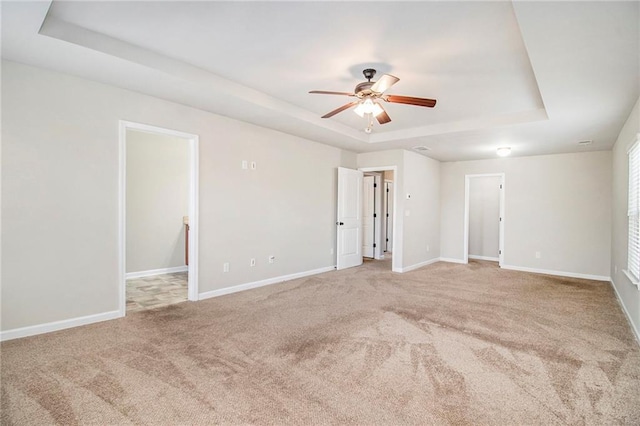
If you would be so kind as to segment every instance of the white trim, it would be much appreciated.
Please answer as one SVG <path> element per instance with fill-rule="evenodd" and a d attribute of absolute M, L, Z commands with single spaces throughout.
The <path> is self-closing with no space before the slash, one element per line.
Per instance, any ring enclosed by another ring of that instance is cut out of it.
<path fill-rule="evenodd" d="M 31 336 L 41 334 L 57 331 L 104 321 L 119 318 L 122 316 L 119 310 L 115 311 L 112 311 L 80 317 L 64 320 L 30 326 L 4 331 L 0 332 L 0 341 L 4 341 Z"/>
<path fill-rule="evenodd" d="M 394 273 L 395 272 L 403 273 L 415 270 L 420 268 L 437 262 L 440 261 L 440 258 L 434 258 L 429 260 L 412 265 L 403 268 L 399 268 L 399 270 L 395 271 L 394 269 Z"/>
<path fill-rule="evenodd" d="M 313 270 L 276 277 L 258 281 L 246 283 L 211 291 L 205 292 L 199 294 L 199 300 L 202 300 L 234 293 L 283 282 L 327 272 L 335 271 L 336 266 L 330 266 Z"/>
<path fill-rule="evenodd" d="M 640 145 L 640 132 L 639 132 L 632 138 L 630 143 L 632 143 L 630 147 L 629 147 L 627 151 L 627 156 L 639 143 Z"/>
<path fill-rule="evenodd" d="M 376 242 L 376 246 L 374 249 L 374 257 L 376 260 L 380 260 L 384 258 L 382 254 L 383 252 L 382 240 L 384 239 L 384 235 L 382 234 L 383 204 L 384 206 L 383 199 L 384 189 L 382 183 L 383 173 L 378 173 L 374 175 L 374 183 L 377 185 L 374 189 L 375 196 L 374 211 L 376 213 L 376 217 L 374 220 L 375 225 L 374 238 L 374 242 Z"/>
<path fill-rule="evenodd" d="M 553 270 L 549 270 L 534 268 L 524 267 L 509 265 L 502 265 L 501 268 L 508 270 L 536 273 L 557 276 L 564 277 L 579 278 L 600 281 L 610 281 L 610 277 L 608 276 L 595 275 L 587 274 Z"/>
<path fill-rule="evenodd" d="M 498 257 L 482 256 L 472 255 L 468 255 L 468 259 L 481 260 L 490 261 L 494 261 L 498 262 L 499 260 L 499 258 Z"/>
<path fill-rule="evenodd" d="M 469 200 L 470 180 L 471 178 L 492 177 L 501 177 L 500 204 L 500 217 L 501 219 L 499 225 L 499 256 L 498 260 L 499 266 L 503 265 L 505 252 L 504 243 L 505 206 L 505 193 L 506 189 L 505 174 L 504 172 L 500 173 L 474 174 L 466 174 L 465 177 L 464 225 L 464 234 L 463 239 L 464 251 L 463 255 L 464 259 L 464 263 L 468 263 L 469 255 Z"/>
<path fill-rule="evenodd" d="M 189 243 L 188 290 L 188 301 L 198 301 L 198 264 L 199 260 L 198 247 L 199 219 L 198 215 L 199 209 L 199 136 L 183 132 L 124 120 L 119 120 L 119 213 L 118 217 L 119 225 L 119 249 L 118 262 L 120 282 L 119 289 L 119 308 L 120 316 L 126 315 L 126 213 L 126 130 L 132 130 L 187 139 L 190 147 L 190 164 L 189 213 L 189 226 L 190 230 Z"/>
<path fill-rule="evenodd" d="M 190 186 L 189 209 L 189 243 L 188 288 L 188 301 L 194 301 L 199 300 L 199 239 L 199 135 L 191 135 L 190 144 Z"/>
<path fill-rule="evenodd" d="M 610 283 L 613 288 L 618 303 L 621 307 L 630 325 L 636 339 L 636 341 L 640 346 L 640 330 L 637 328 L 632 319 L 631 316 L 618 292 L 615 284 L 612 278 L 610 281 Z"/>
<path fill-rule="evenodd" d="M 640 285 L 639 287 L 640 282 L 628 271 L 629 270 L 623 269 L 623 272 L 629 280 L 631 284 L 637 288 L 639 291 L 640 289 Z"/>
<path fill-rule="evenodd" d="M 402 236 L 398 234 L 397 230 L 398 228 L 397 220 L 398 214 L 397 215 L 398 197 L 397 184 L 394 183 L 392 229 L 392 247 L 393 251 L 392 264 L 392 272 L 403 272 L 402 263 L 403 256 L 402 249 Z M 398 181 L 398 166 L 392 166 L 359 167 L 361 168 L 356 169 L 362 172 L 371 172 L 394 171 L 394 182 Z"/>
<path fill-rule="evenodd" d="M 126 122 L 119 121 L 119 142 L 118 147 L 119 169 L 118 186 L 119 190 L 118 201 L 118 297 L 118 309 L 121 317 L 126 316 L 126 259 L 125 255 L 126 241 L 126 131 L 127 127 Z"/>
<path fill-rule="evenodd" d="M 468 262 L 463 259 L 459 259 L 449 258 L 440 257 L 439 260 L 439 261 L 443 262 L 461 264 L 467 264 Z"/>
<path fill-rule="evenodd" d="M 188 272 L 188 266 L 180 266 L 178 267 L 162 268 L 158 269 L 143 271 L 134 272 L 126 273 L 126 279 L 142 278 L 145 277 L 166 274 L 182 272 Z"/>

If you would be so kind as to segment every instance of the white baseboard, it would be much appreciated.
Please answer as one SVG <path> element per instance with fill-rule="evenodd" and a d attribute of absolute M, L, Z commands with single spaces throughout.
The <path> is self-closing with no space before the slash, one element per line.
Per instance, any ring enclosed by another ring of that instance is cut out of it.
<path fill-rule="evenodd" d="M 335 266 L 330 266 L 313 270 L 276 277 L 258 281 L 233 286 L 211 291 L 200 293 L 198 300 L 202 300 L 234 293 L 260 287 L 292 280 L 335 270 Z"/>
<path fill-rule="evenodd" d="M 398 268 L 393 272 L 398 272 L 402 273 L 411 271 L 437 262 L 441 259 L 437 258 L 434 258 L 429 260 L 412 265 L 402 268 Z"/>
<path fill-rule="evenodd" d="M 183 272 L 188 272 L 188 266 L 184 266 L 174 267 L 157 269 L 137 272 L 126 273 L 126 279 L 130 279 L 139 278 L 158 275 L 174 273 Z"/>
<path fill-rule="evenodd" d="M 64 320 L 9 330 L 0 332 L 0 341 L 4 341 L 31 336 L 46 333 L 62 330 L 70 328 L 104 321 L 119 318 L 123 316 L 118 310 Z"/>
<path fill-rule="evenodd" d="M 446 258 L 441 257 L 440 256 L 439 261 L 445 262 L 452 263 L 466 264 L 466 262 L 462 259 Z"/>
<path fill-rule="evenodd" d="M 518 271 L 535 273 L 558 276 L 565 277 L 578 278 L 601 281 L 609 281 L 612 279 L 607 276 L 594 275 L 561 271 L 539 269 L 535 268 L 524 267 L 509 265 L 502 265 L 502 269 L 513 270 Z"/>
<path fill-rule="evenodd" d="M 482 256 L 474 255 L 468 255 L 468 258 L 471 259 L 477 260 L 494 261 L 499 261 L 499 258 L 497 257 Z"/>
<path fill-rule="evenodd" d="M 628 321 L 635 336 L 637 342 L 640 346 L 640 331 L 635 324 L 632 319 L 623 301 L 618 292 L 615 284 L 612 278 L 610 281 L 610 283 L 613 288 L 616 298 L 624 313 Z"/>

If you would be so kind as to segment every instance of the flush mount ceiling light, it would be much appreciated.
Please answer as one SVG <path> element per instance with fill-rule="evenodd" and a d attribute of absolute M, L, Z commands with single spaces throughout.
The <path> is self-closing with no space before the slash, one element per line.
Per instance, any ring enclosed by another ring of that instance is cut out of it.
<path fill-rule="evenodd" d="M 509 156 L 511 152 L 511 148 L 509 147 L 500 147 L 502 148 L 498 148 L 496 152 L 498 156 L 503 157 Z"/>
<path fill-rule="evenodd" d="M 592 144 L 593 142 L 593 140 L 583 140 L 576 143 L 580 146 L 587 146 Z"/>

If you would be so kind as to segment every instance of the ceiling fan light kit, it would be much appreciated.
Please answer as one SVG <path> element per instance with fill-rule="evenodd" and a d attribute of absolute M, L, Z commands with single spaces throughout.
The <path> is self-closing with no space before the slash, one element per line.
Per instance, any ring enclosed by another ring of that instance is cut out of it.
<path fill-rule="evenodd" d="M 368 81 L 359 83 L 355 88 L 353 93 L 346 92 L 324 91 L 315 90 L 308 92 L 312 94 L 327 94 L 354 97 L 359 99 L 342 106 L 322 116 L 322 118 L 329 118 L 345 110 L 355 106 L 354 112 L 361 117 L 367 117 L 368 121 L 368 125 L 365 129 L 365 133 L 371 133 L 373 125 L 373 117 L 381 125 L 389 123 L 391 119 L 380 102 L 380 100 L 391 103 L 396 103 L 433 108 L 437 101 L 433 99 L 420 98 L 383 94 L 400 79 L 389 74 L 385 74 L 375 82 L 370 81 L 376 75 L 376 70 L 371 68 L 363 70 L 363 74 Z"/>
<path fill-rule="evenodd" d="M 376 102 L 374 102 L 369 98 L 368 98 L 362 102 L 360 102 L 354 110 L 355 113 L 361 117 L 364 117 L 365 114 L 372 114 L 376 117 L 384 111 L 382 107 Z"/>

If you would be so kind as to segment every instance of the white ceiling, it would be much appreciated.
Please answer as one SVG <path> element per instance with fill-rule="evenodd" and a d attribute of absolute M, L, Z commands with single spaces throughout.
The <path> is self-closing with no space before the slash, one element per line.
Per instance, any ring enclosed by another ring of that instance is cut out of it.
<path fill-rule="evenodd" d="M 610 149 L 620 129 L 639 94 L 640 8 L 636 2 L 271 2 L 57 2 L 2 2 L 2 58 L 78 75 L 359 152 L 424 145 L 432 149 L 426 155 L 444 161 L 492 158 L 498 146 L 512 146 L 514 156 Z M 348 110 L 328 120 L 319 116 L 351 100 L 347 97 L 307 94 L 310 89 L 350 91 L 364 79 L 360 71 L 368 66 L 401 79 L 388 93 L 438 99 L 434 109 L 394 104 L 384 104 L 393 121 L 383 126 L 376 124 L 371 135 L 364 134 L 365 120 Z M 594 144 L 580 148 L 576 142 L 592 138 Z"/>

